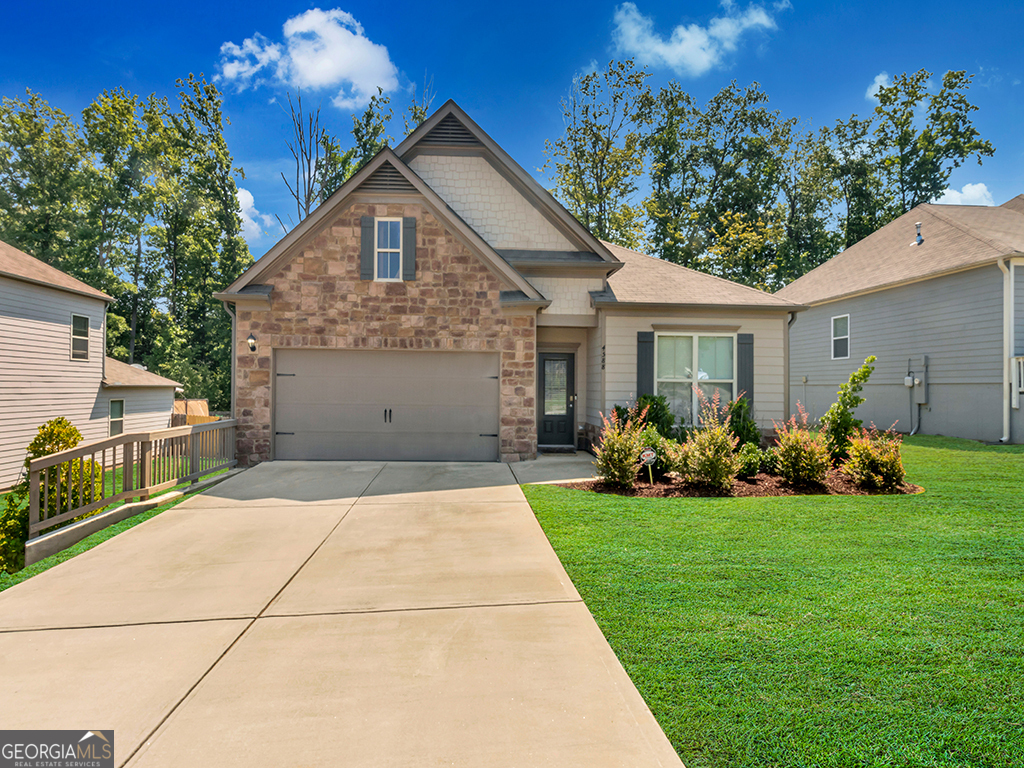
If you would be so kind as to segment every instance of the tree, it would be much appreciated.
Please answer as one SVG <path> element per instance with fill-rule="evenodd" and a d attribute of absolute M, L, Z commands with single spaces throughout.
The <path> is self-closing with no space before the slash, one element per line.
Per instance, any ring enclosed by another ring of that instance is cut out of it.
<path fill-rule="evenodd" d="M 365 110 L 359 117 L 353 116 L 352 134 L 355 145 L 356 165 L 354 170 L 356 171 L 368 162 L 382 149 L 390 144 L 391 139 L 386 133 L 388 123 L 392 120 L 394 113 L 390 105 L 390 97 L 384 95 L 382 88 L 378 87 L 378 94 L 372 95 Z"/>
<path fill-rule="evenodd" d="M 881 165 L 886 197 L 891 200 L 892 219 L 921 204 L 936 200 L 947 188 L 951 172 L 973 155 L 981 165 L 982 157 L 994 155 L 994 146 L 982 138 L 970 120 L 970 114 L 978 109 L 965 98 L 973 77 L 964 71 L 947 71 L 942 79 L 942 85 L 937 93 L 928 93 L 927 89 L 932 73 L 922 69 L 913 75 L 903 74 L 895 77 L 892 85 L 879 87 L 877 97 L 875 137 L 879 148 L 885 153 Z"/>
<path fill-rule="evenodd" d="M 555 193 L 577 219 L 597 237 L 631 248 L 642 246 L 644 238 L 643 209 L 634 201 L 645 166 L 644 127 L 649 124 L 653 102 L 646 80 L 651 75 L 645 70 L 637 70 L 632 61 L 610 62 L 606 70 L 575 76 L 569 95 L 560 103 L 565 129 L 562 137 L 546 144 L 547 161 L 544 168 L 554 170 Z"/>
<path fill-rule="evenodd" d="M 894 218 L 892 206 L 883 193 L 878 157 L 879 149 L 871 132 L 872 120 L 852 117 L 847 121 L 836 120 L 836 126 L 825 133 L 828 156 L 827 162 L 831 165 L 831 175 L 835 183 L 841 210 L 839 228 L 842 249 L 850 247 Z"/>
<path fill-rule="evenodd" d="M 410 135 L 425 120 L 429 114 L 430 107 L 436 95 L 433 91 L 433 77 L 428 79 L 425 74 L 423 90 L 418 98 L 414 85 L 412 99 L 403 117 L 404 127 L 406 136 Z"/>

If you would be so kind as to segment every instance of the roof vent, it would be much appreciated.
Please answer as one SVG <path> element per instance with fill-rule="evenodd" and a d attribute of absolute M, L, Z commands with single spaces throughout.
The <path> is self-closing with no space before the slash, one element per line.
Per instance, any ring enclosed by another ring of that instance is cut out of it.
<path fill-rule="evenodd" d="M 915 226 L 917 231 L 915 241 L 910 244 L 911 247 L 916 246 L 923 244 L 924 240 L 921 234 L 921 229 L 922 223 L 918 221 Z"/>

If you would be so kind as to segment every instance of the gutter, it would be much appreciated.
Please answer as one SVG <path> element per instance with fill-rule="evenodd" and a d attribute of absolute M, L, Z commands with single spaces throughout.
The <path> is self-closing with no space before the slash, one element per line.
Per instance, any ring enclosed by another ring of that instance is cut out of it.
<path fill-rule="evenodd" d="M 236 344 L 236 323 L 237 319 L 235 314 L 230 308 L 227 300 L 222 299 L 222 305 L 231 318 L 231 345 L 230 343 L 231 355 L 230 361 L 231 371 L 230 400 L 230 413 L 232 419 L 236 418 L 235 408 L 236 394 Z"/>
<path fill-rule="evenodd" d="M 999 268 L 1003 274 L 1003 400 L 1002 436 L 998 442 L 1005 444 L 1010 442 L 1011 404 L 1011 396 L 1013 369 L 1012 351 L 1013 331 L 1013 271 L 1008 266 L 1009 257 L 1004 257 L 997 262 Z"/>

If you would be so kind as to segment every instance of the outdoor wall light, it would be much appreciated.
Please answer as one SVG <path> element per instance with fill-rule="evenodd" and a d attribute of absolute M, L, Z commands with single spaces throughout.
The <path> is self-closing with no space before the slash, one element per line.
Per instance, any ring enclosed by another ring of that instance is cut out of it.
<path fill-rule="evenodd" d="M 257 339 L 251 332 L 247 339 L 248 346 L 250 351 L 255 352 L 257 348 Z"/>

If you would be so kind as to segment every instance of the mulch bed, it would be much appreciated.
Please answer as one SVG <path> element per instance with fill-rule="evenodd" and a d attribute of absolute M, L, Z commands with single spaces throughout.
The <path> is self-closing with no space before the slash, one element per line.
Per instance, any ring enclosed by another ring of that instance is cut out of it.
<path fill-rule="evenodd" d="M 845 475 L 837 470 L 830 470 L 823 485 L 792 486 L 782 478 L 761 473 L 749 480 L 734 479 L 730 493 L 714 491 L 703 487 L 681 483 L 670 477 L 660 481 L 656 478 L 653 485 L 645 480 L 637 482 L 634 488 L 626 489 L 610 485 L 598 480 L 561 484 L 561 486 L 573 489 L 635 497 L 665 498 L 670 497 L 771 497 L 805 495 L 896 495 L 922 493 L 924 488 L 904 482 L 893 494 L 884 494 L 863 489 L 856 485 Z"/>

